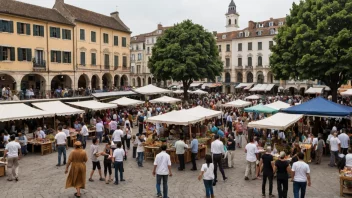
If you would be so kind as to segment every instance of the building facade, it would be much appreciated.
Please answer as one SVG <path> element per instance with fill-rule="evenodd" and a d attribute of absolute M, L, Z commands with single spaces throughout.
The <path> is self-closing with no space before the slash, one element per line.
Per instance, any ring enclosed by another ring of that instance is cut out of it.
<path fill-rule="evenodd" d="M 18 92 L 32 88 L 38 98 L 44 97 L 59 87 L 77 90 L 78 88 L 111 89 L 115 87 L 128 86 L 130 78 L 129 47 L 131 31 L 120 19 L 117 12 L 113 12 L 110 17 L 69 5 L 64 3 L 64 0 L 56 0 L 54 7 L 51 9 L 24 3 L 13 0 L 0 0 L 0 86 L 7 86 Z"/>

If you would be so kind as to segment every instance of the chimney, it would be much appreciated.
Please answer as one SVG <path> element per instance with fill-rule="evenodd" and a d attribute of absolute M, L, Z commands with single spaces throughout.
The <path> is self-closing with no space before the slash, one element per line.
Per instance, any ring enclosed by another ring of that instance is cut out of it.
<path fill-rule="evenodd" d="M 272 16 L 270 19 L 271 20 L 273 20 Z"/>
<path fill-rule="evenodd" d="M 55 3 L 56 4 L 64 4 L 64 0 L 56 0 Z"/>
<path fill-rule="evenodd" d="M 249 21 L 248 24 L 248 29 L 253 29 L 257 26 L 256 25 L 253 21 Z"/>
<path fill-rule="evenodd" d="M 160 22 L 157 26 L 157 29 L 160 30 L 164 27 L 163 26 Z"/>
<path fill-rule="evenodd" d="M 127 29 L 130 30 L 123 22 L 119 17 L 119 12 L 117 11 L 110 13 L 110 16 L 116 20 L 123 26 Z"/>
<path fill-rule="evenodd" d="M 213 36 L 217 36 L 217 31 L 213 31 Z"/>

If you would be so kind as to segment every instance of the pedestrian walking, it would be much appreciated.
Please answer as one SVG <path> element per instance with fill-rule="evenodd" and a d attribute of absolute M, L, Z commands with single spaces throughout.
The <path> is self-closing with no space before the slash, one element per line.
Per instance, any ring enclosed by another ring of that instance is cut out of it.
<path fill-rule="evenodd" d="M 322 157 L 324 148 L 326 147 L 325 143 L 323 139 L 324 138 L 319 137 L 318 139 L 318 143 L 316 149 L 316 164 L 320 164 L 321 162 Z"/>
<path fill-rule="evenodd" d="M 66 165 L 66 150 L 68 150 L 67 139 L 67 138 L 66 134 L 62 131 L 62 126 L 58 126 L 58 132 L 55 136 L 55 141 L 58 153 L 58 164 L 55 166 L 61 166 L 61 157 L 63 154 L 63 165 Z"/>
<path fill-rule="evenodd" d="M 113 157 L 115 172 L 115 185 L 118 185 L 118 172 L 120 172 L 120 181 L 126 181 L 123 178 L 124 167 L 123 166 L 123 160 L 125 155 L 125 151 L 121 148 L 121 142 L 117 142 L 116 147 L 117 145 L 117 149 L 115 149 L 113 153 Z"/>
<path fill-rule="evenodd" d="M 285 159 L 286 154 L 283 150 L 282 152 L 281 150 L 279 159 L 275 162 L 274 171 L 274 173 L 277 172 L 277 182 L 278 198 L 287 198 L 288 186 L 288 181 L 289 175 L 291 172 L 291 168 L 289 162 L 286 160 Z"/>
<path fill-rule="evenodd" d="M 246 157 L 247 164 L 245 174 L 245 180 L 249 180 L 248 174 L 249 175 L 250 173 L 252 177 L 252 181 L 256 179 L 256 162 L 258 158 L 258 149 L 256 144 L 255 144 L 253 136 L 249 136 L 250 142 L 246 145 L 245 149 Z"/>
<path fill-rule="evenodd" d="M 331 137 L 329 141 L 330 141 L 330 150 L 331 154 L 330 159 L 330 167 L 332 167 L 336 166 L 336 165 L 338 158 L 338 153 L 340 152 L 341 148 L 341 144 L 340 140 L 335 136 L 337 136 L 337 132 L 334 132 L 332 137 Z"/>
<path fill-rule="evenodd" d="M 79 140 L 74 143 L 74 150 L 70 153 L 66 167 L 65 174 L 67 174 L 68 172 L 69 167 L 71 169 L 70 170 L 68 176 L 66 180 L 66 189 L 72 187 L 76 188 L 76 192 L 74 195 L 79 198 L 81 194 L 80 193 L 80 189 L 85 189 L 86 177 L 86 163 L 88 159 L 87 155 L 85 150 L 82 149 L 82 144 Z"/>
<path fill-rule="evenodd" d="M 14 177 L 16 181 L 18 181 L 19 167 L 19 161 L 22 155 L 21 151 L 21 147 L 19 143 L 15 141 L 15 135 L 11 135 L 10 138 L 10 142 L 6 144 L 4 153 L 4 157 L 7 157 L 7 161 L 8 181 L 12 181 Z"/>
<path fill-rule="evenodd" d="M 137 163 L 138 167 L 143 167 L 144 153 L 145 140 L 146 141 L 145 135 L 139 135 L 137 139 Z"/>
<path fill-rule="evenodd" d="M 235 160 L 235 155 L 236 143 L 233 136 L 231 135 L 230 134 L 227 142 L 227 147 L 228 155 L 227 153 L 228 159 L 228 167 L 230 168 L 234 168 Z"/>
<path fill-rule="evenodd" d="M 179 140 L 175 142 L 176 154 L 177 154 L 180 166 L 178 168 L 179 171 L 183 171 L 185 168 L 184 156 L 185 150 L 186 149 L 188 148 L 188 145 L 184 143 L 183 137 L 180 136 Z"/>
<path fill-rule="evenodd" d="M 98 139 L 100 144 L 102 141 L 102 139 L 104 131 L 104 126 L 102 121 L 101 120 L 98 120 L 97 124 L 96 122 L 96 136 Z"/>
<path fill-rule="evenodd" d="M 203 178 L 206 194 L 206 198 L 214 198 L 213 183 L 214 177 L 215 179 L 214 172 L 214 165 L 212 162 L 212 158 L 210 155 L 206 155 L 205 157 L 206 163 L 205 163 L 202 165 L 200 175 L 198 176 L 198 180 L 200 180 Z"/>
<path fill-rule="evenodd" d="M 82 125 L 80 133 L 82 141 L 83 147 L 84 150 L 86 147 L 87 142 L 86 144 L 89 134 L 88 129 L 85 123 L 83 121 L 81 124 L 81 127 Z"/>
<path fill-rule="evenodd" d="M 192 166 L 191 171 L 196 171 L 197 169 L 196 163 L 196 159 L 198 152 L 198 148 L 199 142 L 198 144 L 198 139 L 196 139 L 196 135 L 194 134 L 192 134 L 191 149 L 191 156 Z"/>
<path fill-rule="evenodd" d="M 342 129 L 342 133 L 339 135 L 338 136 L 339 141 L 340 139 L 341 145 L 341 152 L 345 155 L 347 155 L 349 146 L 350 144 L 350 139 L 348 135 L 346 134 L 346 130 L 344 129 Z"/>
<path fill-rule="evenodd" d="M 262 170 L 261 172 L 263 171 L 262 190 L 262 197 L 265 197 L 265 190 L 267 178 L 269 181 L 269 197 L 274 197 L 272 193 L 273 185 L 273 175 L 274 177 L 273 170 L 274 169 L 273 166 L 274 166 L 273 157 L 271 154 L 271 148 L 269 145 L 266 150 L 266 153 L 262 155 L 259 165 L 259 166 Z"/>
<path fill-rule="evenodd" d="M 102 154 L 104 157 L 104 173 L 106 185 L 107 183 L 108 185 L 111 180 L 112 182 L 112 177 L 111 179 L 112 173 L 112 155 L 113 153 L 111 148 L 110 143 L 107 143 L 105 149 L 105 150 Z M 106 174 L 109 173 L 109 175 Z"/>
<path fill-rule="evenodd" d="M 136 137 L 136 135 L 132 135 L 132 139 L 133 149 L 133 155 L 132 153 L 134 159 L 135 157 L 136 159 L 136 155 L 138 144 Z"/>
<path fill-rule="evenodd" d="M 293 188 L 294 198 L 304 198 L 305 196 L 307 183 L 308 181 L 308 186 L 311 186 L 310 169 L 308 164 L 303 161 L 304 157 L 304 154 L 302 153 L 298 153 L 298 161 L 294 163 L 293 162 L 292 171 L 292 175 L 291 177 L 293 181 Z M 301 196 L 299 196 L 299 192 L 301 192 Z"/>
<path fill-rule="evenodd" d="M 152 171 L 153 176 L 156 176 L 156 183 L 157 197 L 161 198 L 168 198 L 168 176 L 172 177 L 170 155 L 166 153 L 167 146 L 162 144 L 161 149 L 162 151 L 158 154 L 157 154 L 155 158 L 153 172 Z M 161 187 L 161 180 L 163 180 L 163 194 L 162 196 L 160 185 Z"/>
<path fill-rule="evenodd" d="M 100 178 L 99 180 L 102 181 L 104 181 L 103 177 L 102 179 L 101 167 L 100 162 L 98 158 L 101 154 L 100 152 L 99 154 L 99 139 L 98 141 L 97 137 L 94 137 L 92 141 L 92 144 L 90 148 L 91 160 L 92 160 L 93 168 L 90 174 L 90 176 L 89 181 L 91 182 L 95 181 L 92 178 L 93 175 L 96 169 L 98 169 L 98 171 Z"/>
<path fill-rule="evenodd" d="M 223 170 L 222 163 L 222 155 L 225 154 L 224 146 L 222 141 L 219 140 L 219 135 L 215 135 L 214 138 L 215 139 L 211 144 L 211 151 L 213 159 L 214 169 L 214 177 L 213 186 L 215 186 L 217 182 L 217 169 L 219 166 L 219 169 L 223 177 L 223 180 L 226 181 L 227 179 L 227 177 L 225 175 L 224 168 Z"/>

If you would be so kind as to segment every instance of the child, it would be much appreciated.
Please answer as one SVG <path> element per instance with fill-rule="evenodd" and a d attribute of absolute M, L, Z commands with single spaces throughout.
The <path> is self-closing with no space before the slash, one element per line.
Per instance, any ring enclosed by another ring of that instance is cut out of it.
<path fill-rule="evenodd" d="M 134 135 L 132 136 L 133 150 L 133 158 L 136 158 L 136 154 L 138 143 L 136 140 L 136 135 Z"/>
<path fill-rule="evenodd" d="M 205 157 L 206 163 L 205 163 L 202 165 L 200 175 L 198 176 L 198 180 L 201 180 L 203 177 L 204 187 L 205 185 L 206 197 L 209 198 L 214 198 L 213 186 L 214 174 L 214 165 L 212 162 L 212 158 L 210 155 L 206 155 Z"/>

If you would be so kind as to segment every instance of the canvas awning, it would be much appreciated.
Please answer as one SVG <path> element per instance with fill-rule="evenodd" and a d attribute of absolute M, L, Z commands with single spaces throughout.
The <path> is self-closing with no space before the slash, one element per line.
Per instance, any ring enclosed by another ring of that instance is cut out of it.
<path fill-rule="evenodd" d="M 263 92 L 267 91 L 271 91 L 271 89 L 276 85 L 274 84 L 259 84 L 255 85 L 252 89 L 249 90 L 252 91 L 265 91 Z"/>
<path fill-rule="evenodd" d="M 256 85 L 252 88 L 248 91 L 257 91 L 261 88 L 262 84 L 258 84 Z"/>
<path fill-rule="evenodd" d="M 80 114 L 85 113 L 85 111 L 83 110 L 77 109 L 72 107 L 65 104 L 60 101 L 51 101 L 49 102 L 44 102 L 32 103 L 32 105 L 47 112 L 49 112 L 57 115 L 58 116 L 62 116 Z"/>
<path fill-rule="evenodd" d="M 261 96 L 259 95 L 252 95 L 247 97 L 246 96 L 245 100 L 257 100 L 261 98 Z"/>
<path fill-rule="evenodd" d="M 268 113 L 272 114 L 278 112 L 278 110 L 265 106 L 261 104 L 251 107 L 247 108 L 244 109 L 245 112 L 253 112 Z"/>
<path fill-rule="evenodd" d="M 197 87 L 203 84 L 204 83 L 192 83 L 191 82 L 190 87 Z"/>
<path fill-rule="evenodd" d="M 200 94 L 198 95 L 204 94 L 208 94 L 208 92 L 200 90 L 201 89 L 198 89 L 195 91 L 190 92 L 193 94 Z"/>
<path fill-rule="evenodd" d="M 125 97 L 121 97 L 123 98 L 120 98 L 116 100 L 110 102 L 108 103 L 115 104 L 116 104 L 120 106 L 134 106 L 146 103 L 144 101 L 136 100 Z"/>
<path fill-rule="evenodd" d="M 249 106 L 253 103 L 247 101 L 239 100 L 239 99 L 225 104 L 222 106 L 227 107 L 233 107 L 240 108 Z"/>
<path fill-rule="evenodd" d="M 252 87 L 254 83 L 242 83 L 238 84 L 235 88 L 247 88 L 248 86 L 248 88 Z"/>
<path fill-rule="evenodd" d="M 160 115 L 151 117 L 146 120 L 146 122 L 157 123 L 173 124 L 178 125 L 187 125 L 196 123 L 201 121 L 202 119 L 202 118 L 194 116 L 187 114 L 182 111 L 173 111 Z"/>
<path fill-rule="evenodd" d="M 182 100 L 180 99 L 174 98 L 166 96 L 162 96 L 162 97 L 155 99 L 149 101 L 149 102 L 154 103 L 171 103 L 169 104 L 179 102 Z"/>
<path fill-rule="evenodd" d="M 324 88 L 322 88 L 310 87 L 309 89 L 305 91 L 305 94 L 321 94 L 322 93 Z"/>
<path fill-rule="evenodd" d="M 278 110 L 285 109 L 290 107 L 290 104 L 280 101 L 276 101 L 276 102 L 265 105 L 265 106 Z"/>
<path fill-rule="evenodd" d="M 6 104 L 0 105 L 0 122 L 15 120 L 33 119 L 47 117 L 54 117 L 55 115 L 56 114 L 52 113 L 33 108 L 23 103 L 17 103 L 15 104 Z"/>
<path fill-rule="evenodd" d="M 206 89 L 208 86 L 208 88 L 212 88 L 222 86 L 222 84 L 220 83 L 205 83 L 203 84 L 202 84 L 201 88 L 204 89 Z"/>
<path fill-rule="evenodd" d="M 222 115 L 222 112 L 220 111 L 216 111 L 199 106 L 193 108 L 185 110 L 181 110 L 181 112 L 184 112 L 186 114 L 205 119 L 209 119 L 215 117 L 219 117 L 217 116 Z"/>
<path fill-rule="evenodd" d="M 267 84 L 267 85 L 264 91 L 271 91 L 275 85 L 276 84 Z"/>
<path fill-rule="evenodd" d="M 118 96 L 125 96 L 138 95 L 135 92 L 131 91 L 116 91 L 112 92 L 107 92 L 97 93 L 93 93 L 92 95 L 97 98 L 109 97 Z"/>
<path fill-rule="evenodd" d="M 167 89 L 163 89 L 150 84 L 151 85 L 146 85 L 146 86 L 135 89 L 133 91 L 140 94 L 147 95 L 151 95 L 167 93 L 172 93 L 172 91 Z"/>
<path fill-rule="evenodd" d="M 183 94 L 185 92 L 182 90 L 176 90 L 174 91 L 173 92 L 173 93 L 178 94 Z M 187 92 L 190 93 L 192 92 L 188 90 Z"/>
<path fill-rule="evenodd" d="M 313 85 L 314 88 L 324 88 L 325 91 L 331 91 L 330 87 L 329 87 L 325 85 Z"/>
<path fill-rule="evenodd" d="M 346 91 L 342 92 L 341 93 L 342 96 L 352 96 L 352 89 L 347 89 Z"/>
<path fill-rule="evenodd" d="M 292 114 L 278 113 L 274 115 L 262 120 L 251 122 L 248 125 L 248 127 L 253 128 L 265 129 L 269 129 L 284 130 L 289 127 L 293 124 L 300 120 L 303 116 L 304 115 L 298 114 Z"/>
<path fill-rule="evenodd" d="M 118 106 L 115 104 L 111 104 L 98 102 L 94 100 L 88 100 L 90 101 L 73 102 L 68 102 L 68 104 L 84 108 L 95 110 L 114 109 Z"/>

